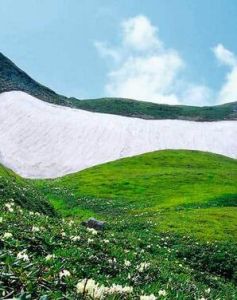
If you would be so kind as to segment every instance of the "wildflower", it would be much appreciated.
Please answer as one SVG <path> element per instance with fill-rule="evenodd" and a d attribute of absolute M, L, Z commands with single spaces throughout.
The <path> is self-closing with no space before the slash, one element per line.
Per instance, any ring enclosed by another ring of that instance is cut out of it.
<path fill-rule="evenodd" d="M 82 280 L 81 280 L 77 283 L 76 287 L 78 295 L 79 294 L 82 293 L 80 294 L 84 293 L 86 283 L 87 283 L 86 279 Z"/>
<path fill-rule="evenodd" d="M 127 260 L 125 260 L 124 263 L 125 267 L 130 267 L 131 266 L 131 262 Z"/>
<path fill-rule="evenodd" d="M 13 212 L 15 210 L 13 209 L 14 203 L 12 202 L 8 203 L 5 203 L 5 206 L 9 212 Z"/>
<path fill-rule="evenodd" d="M 100 288 L 98 284 L 92 279 L 84 279 L 80 281 L 79 281 L 76 286 L 77 290 L 77 293 L 81 294 L 85 293 L 92 297 L 93 298 L 101 299 L 103 296 L 105 289 L 105 287 L 103 286 Z"/>
<path fill-rule="evenodd" d="M 60 280 L 61 279 L 64 277 L 70 277 L 71 275 L 69 271 L 65 269 L 63 270 L 59 273 Z"/>
<path fill-rule="evenodd" d="M 140 296 L 140 300 L 155 300 L 158 298 L 153 295 L 155 294 L 150 294 L 152 295 L 144 295 Z"/>
<path fill-rule="evenodd" d="M 105 297 L 103 296 L 110 294 L 110 295 L 115 294 L 125 294 L 133 292 L 133 288 L 128 286 L 122 287 L 124 286 L 114 284 L 110 287 L 105 287 L 104 285 L 100 285 L 97 283 L 92 279 L 84 279 L 80 281 L 79 281 L 76 287 L 77 289 L 77 293 L 82 294 L 86 294 L 92 298 L 95 299 L 101 299 Z"/>
<path fill-rule="evenodd" d="M 12 233 L 8 232 L 5 232 L 3 236 L 3 239 L 8 239 L 12 237 L 13 236 Z"/>
<path fill-rule="evenodd" d="M 108 263 L 111 264 L 116 263 L 117 262 L 116 258 L 111 258 L 113 259 L 108 259 Z"/>
<path fill-rule="evenodd" d="M 164 290 L 159 290 L 158 294 L 160 295 L 158 296 L 164 296 L 164 298 L 167 294 L 168 293 Z"/>
<path fill-rule="evenodd" d="M 88 241 L 88 243 L 90 243 L 94 241 L 94 240 L 89 238 Z"/>
<path fill-rule="evenodd" d="M 147 269 L 149 269 L 147 268 L 151 265 L 149 264 L 151 263 L 143 262 L 138 266 L 137 265 L 137 269 L 139 272 L 143 272 Z"/>
<path fill-rule="evenodd" d="M 72 221 L 71 219 L 68 223 L 69 226 L 71 227 L 74 223 L 73 219 Z"/>
<path fill-rule="evenodd" d="M 211 290 L 210 288 L 209 288 L 204 291 L 208 294 L 209 294 Z"/>
<path fill-rule="evenodd" d="M 70 237 L 71 240 L 75 242 L 75 241 L 79 241 L 81 239 L 80 236 L 74 236 Z"/>
<path fill-rule="evenodd" d="M 40 228 L 36 226 L 33 226 L 32 228 L 32 232 L 39 232 L 40 230 Z"/>
<path fill-rule="evenodd" d="M 106 239 L 104 239 L 104 243 L 108 244 L 110 241 Z"/>
<path fill-rule="evenodd" d="M 4 222 L 3 221 L 3 217 L 0 217 L 0 223 Z"/>
<path fill-rule="evenodd" d="M 46 261 L 48 261 L 56 257 L 55 256 L 54 254 L 48 254 L 45 258 Z"/>
<path fill-rule="evenodd" d="M 98 232 L 94 229 L 92 228 L 87 228 L 87 229 L 91 234 L 96 235 L 97 235 Z"/>
<path fill-rule="evenodd" d="M 20 259 L 24 261 L 29 261 L 29 257 L 26 253 L 26 250 L 24 250 L 20 252 L 17 254 L 17 259 Z"/>
<path fill-rule="evenodd" d="M 133 287 L 127 286 L 124 287 L 120 285 L 113 284 L 109 289 L 108 287 L 107 293 L 112 294 L 123 294 L 132 293 L 133 291 Z"/>

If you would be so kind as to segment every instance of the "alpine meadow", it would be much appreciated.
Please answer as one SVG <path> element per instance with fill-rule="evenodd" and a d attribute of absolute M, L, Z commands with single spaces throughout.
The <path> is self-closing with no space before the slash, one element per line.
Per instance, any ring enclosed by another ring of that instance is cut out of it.
<path fill-rule="evenodd" d="M 237 78 L 237 50 L 236 28 L 237 4 L 231 0 L 227 3 L 212 0 L 187 2 L 182 0 L 141 2 L 133 0 L 123 1 L 47 1 L 33 2 L 22 0 L 21 5 L 14 1 L 2 1 L 0 11 L 0 37 L 0 115 L 0 299 L 65 300 L 233 300 L 237 299 Z M 222 70 L 223 66 L 226 72 L 223 77 L 213 70 L 218 67 Z M 211 54 L 205 54 L 205 47 L 209 47 Z M 213 54 L 219 65 L 211 61 Z M 227 21 L 221 25 L 220 18 Z"/>

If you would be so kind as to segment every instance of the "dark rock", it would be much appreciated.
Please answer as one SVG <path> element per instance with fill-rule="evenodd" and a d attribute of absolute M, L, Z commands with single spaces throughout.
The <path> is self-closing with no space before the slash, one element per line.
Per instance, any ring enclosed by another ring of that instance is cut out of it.
<path fill-rule="evenodd" d="M 95 218 L 90 218 L 86 221 L 83 221 L 82 224 L 83 225 L 89 228 L 92 228 L 96 230 L 103 230 L 105 226 L 105 222 L 103 221 L 96 220 Z"/>

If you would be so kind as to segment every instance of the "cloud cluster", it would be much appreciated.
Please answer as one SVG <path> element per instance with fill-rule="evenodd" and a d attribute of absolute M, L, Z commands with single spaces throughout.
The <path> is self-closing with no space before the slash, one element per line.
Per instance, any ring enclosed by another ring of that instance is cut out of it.
<path fill-rule="evenodd" d="M 111 67 L 107 76 L 107 82 L 105 88 L 106 95 L 117 97 L 131 98 L 159 103 L 176 104 L 207 105 L 216 98 L 219 103 L 237 100 L 237 88 L 233 85 L 237 80 L 237 60 L 233 53 L 226 49 L 221 44 L 216 46 L 213 51 L 218 61 L 230 68 L 230 72 L 227 74 L 225 83 L 219 92 L 214 92 L 207 86 L 187 81 L 182 75 L 185 70 L 185 62 L 178 52 L 174 49 L 167 48 L 159 37 L 158 28 L 154 27 L 148 18 L 142 15 L 130 18 L 121 23 L 121 43 L 116 47 L 108 46 L 106 43 L 96 42 L 95 45 L 100 54 L 104 57 L 110 57 L 112 60 Z"/>
<path fill-rule="evenodd" d="M 226 76 L 225 81 L 218 94 L 218 95 L 217 99 L 218 103 L 224 103 L 228 102 L 237 101 L 237 58 L 233 53 L 228 50 L 221 44 L 218 44 L 213 50 L 214 53 L 216 57 L 220 63 L 226 66 L 230 69 Z"/>

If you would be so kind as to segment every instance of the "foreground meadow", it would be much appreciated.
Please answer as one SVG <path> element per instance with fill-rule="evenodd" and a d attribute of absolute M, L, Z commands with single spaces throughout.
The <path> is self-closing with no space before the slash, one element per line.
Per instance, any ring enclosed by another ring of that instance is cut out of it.
<path fill-rule="evenodd" d="M 56 180 L 27 182 L 4 168 L 0 168 L 0 299 L 135 299 L 147 300 L 162 299 L 237 299 L 237 287 L 236 190 L 236 178 L 237 174 L 236 161 L 220 156 L 188 151 L 164 151 L 119 161 L 94 168 Z M 104 231 L 85 228 L 80 222 L 92 216 L 107 222 Z"/>

